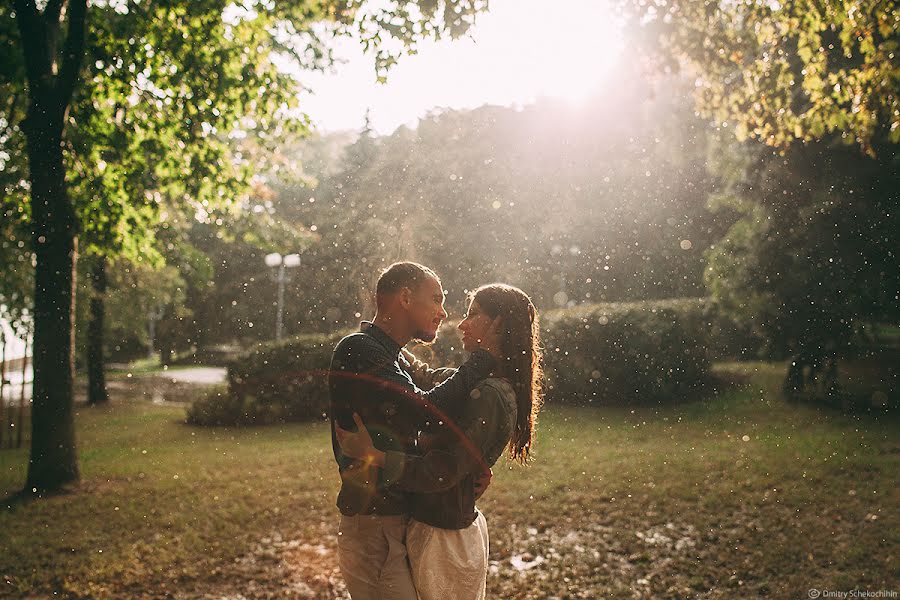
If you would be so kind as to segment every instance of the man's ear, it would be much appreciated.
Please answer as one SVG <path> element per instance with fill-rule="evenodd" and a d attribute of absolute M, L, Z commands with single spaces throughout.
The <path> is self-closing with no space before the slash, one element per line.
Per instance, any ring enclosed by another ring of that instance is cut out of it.
<path fill-rule="evenodd" d="M 404 287 L 400 289 L 398 295 L 398 299 L 401 305 L 404 309 L 408 309 L 412 302 L 412 290 L 408 287 Z"/>

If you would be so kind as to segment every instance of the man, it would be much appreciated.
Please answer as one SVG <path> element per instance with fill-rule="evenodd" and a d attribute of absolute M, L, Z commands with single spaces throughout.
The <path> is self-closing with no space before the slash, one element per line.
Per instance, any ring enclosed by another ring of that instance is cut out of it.
<path fill-rule="evenodd" d="M 402 348 L 413 339 L 429 342 L 434 340 L 441 322 L 447 317 L 444 307 L 444 293 L 439 279 L 433 271 L 417 263 L 403 262 L 393 264 L 382 273 L 376 286 L 376 314 L 372 322 L 362 322 L 360 331 L 343 338 L 335 348 L 329 377 L 333 450 L 342 478 L 337 504 L 342 514 L 338 545 L 339 565 L 353 600 L 384 599 L 415 600 L 417 596 L 410 574 L 405 543 L 405 534 L 410 508 L 408 495 L 393 484 L 402 473 L 375 466 L 371 462 L 352 459 L 342 453 L 335 434 L 335 422 L 345 429 L 354 429 L 353 413 L 357 413 L 369 430 L 374 446 L 380 450 L 415 454 L 417 433 L 431 414 L 440 414 L 440 408 L 465 399 L 478 382 L 488 376 L 495 365 L 496 333 L 492 332 L 462 366 L 428 391 L 417 386 L 411 372 L 421 384 L 447 374 L 425 368 L 402 353 Z"/>

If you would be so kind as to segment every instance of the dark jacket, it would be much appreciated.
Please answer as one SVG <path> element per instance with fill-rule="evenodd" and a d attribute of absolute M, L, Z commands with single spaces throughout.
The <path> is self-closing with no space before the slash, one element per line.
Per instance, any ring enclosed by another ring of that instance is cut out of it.
<path fill-rule="evenodd" d="M 343 429 L 354 430 L 353 413 L 358 413 L 372 436 L 375 447 L 386 452 L 393 451 L 414 454 L 417 450 L 417 435 L 428 415 L 466 397 L 494 366 L 494 358 L 485 351 L 477 351 L 451 376 L 439 385 L 427 391 L 415 386 L 409 372 L 411 365 L 401 353 L 401 347 L 381 329 L 369 322 L 362 322 L 359 332 L 343 338 L 335 348 L 329 373 L 330 408 L 333 450 L 343 481 L 336 504 L 344 515 L 368 514 L 391 515 L 408 514 L 410 510 L 408 494 L 393 484 L 401 474 L 387 466 L 383 470 L 342 455 L 334 430 L 335 420 Z"/>
<path fill-rule="evenodd" d="M 432 526 L 445 529 L 465 529 L 475 520 L 474 479 L 494 465 L 508 444 L 516 423 L 517 406 L 515 392 L 506 380 L 490 378 L 480 382 L 464 401 L 453 403 L 444 419 L 430 419 L 421 435 L 417 453 L 408 453 L 393 450 L 386 452 L 385 469 L 401 474 L 394 485 L 413 493 L 410 514 L 414 519 Z"/>

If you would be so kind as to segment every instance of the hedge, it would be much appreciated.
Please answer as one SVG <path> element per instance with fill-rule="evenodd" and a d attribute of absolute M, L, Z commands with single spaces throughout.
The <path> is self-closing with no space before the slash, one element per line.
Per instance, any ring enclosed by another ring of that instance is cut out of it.
<path fill-rule="evenodd" d="M 216 392 L 193 403 L 188 410 L 187 421 L 192 424 L 215 425 L 265 424 L 292 421 L 306 421 L 325 418 L 328 408 L 327 374 L 333 349 L 346 332 L 327 334 L 300 335 L 277 342 L 262 344 L 227 365 L 228 392 Z"/>
<path fill-rule="evenodd" d="M 676 300 L 590 305 L 545 313 L 542 325 L 549 400 L 577 404 L 643 404 L 694 399 L 708 378 L 710 359 L 707 334 L 709 303 L 701 299 L 680 299 Z"/>
<path fill-rule="evenodd" d="M 715 305 L 706 299 L 680 299 L 672 300 L 588 305 L 549 311 L 542 315 L 542 331 L 547 379 L 547 401 L 582 404 L 641 404 L 694 399 L 707 380 L 711 359 L 753 342 L 749 337 L 736 343 L 730 338 L 738 329 L 721 316 Z M 228 365 L 228 391 L 199 400 L 189 409 L 188 420 L 193 423 L 219 425 L 311 420 L 323 418 L 328 409 L 326 374 L 333 347 L 346 332 L 329 335 L 304 335 L 260 346 Z M 434 345 L 413 347 L 413 351 L 432 365 L 458 365 L 464 356 L 456 323 L 445 323 Z"/>

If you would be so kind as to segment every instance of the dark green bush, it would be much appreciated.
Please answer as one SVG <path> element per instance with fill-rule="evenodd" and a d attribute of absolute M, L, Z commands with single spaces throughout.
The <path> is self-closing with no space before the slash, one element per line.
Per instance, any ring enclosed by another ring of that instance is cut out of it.
<path fill-rule="evenodd" d="M 253 396 L 240 397 L 226 390 L 212 392 L 192 403 L 187 410 L 187 422 L 196 425 L 220 426 L 271 423 L 277 421 L 274 407 L 264 406 L 258 403 Z"/>
<path fill-rule="evenodd" d="M 572 403 L 611 404 L 655 403 L 694 399 L 707 380 L 710 360 L 747 355 L 758 341 L 724 317 L 713 303 L 705 299 L 679 299 L 673 300 L 589 305 L 549 311 L 541 315 L 549 401 Z M 305 335 L 263 345 L 228 365 L 228 393 L 213 394 L 193 404 L 188 413 L 189 423 L 222 425 L 311 420 L 321 418 L 328 412 L 327 372 L 333 348 L 345 332 L 331 335 Z M 413 346 L 414 353 L 433 366 L 455 366 L 465 358 L 455 321 L 444 324 L 434 344 Z"/>
<path fill-rule="evenodd" d="M 711 358 L 715 355 L 709 350 L 714 336 L 722 332 L 733 333 L 734 325 L 722 316 L 712 302 L 700 298 L 628 303 L 595 304 L 548 311 L 541 315 L 546 373 L 548 381 L 547 398 L 551 402 L 614 404 L 650 403 L 694 398 L 706 382 Z M 444 325 L 435 344 L 413 348 L 419 357 L 434 365 L 454 365 L 465 359 L 455 322 Z M 726 338 L 717 343 L 716 350 L 735 352 L 741 342 Z"/>
<path fill-rule="evenodd" d="M 641 404 L 694 399 L 707 379 L 710 362 L 707 333 L 709 304 L 701 299 L 680 299 L 676 300 L 590 305 L 544 313 L 542 324 L 545 350 L 545 369 L 548 380 L 548 400 L 581 404 Z"/>
<path fill-rule="evenodd" d="M 319 334 L 297 336 L 277 342 L 262 344 L 228 364 L 228 389 L 226 393 L 212 394 L 197 401 L 189 408 L 187 418 L 189 423 L 204 425 L 265 424 L 280 422 L 313 420 L 323 418 L 328 409 L 327 373 L 333 348 L 346 332 L 331 335 Z"/>
<path fill-rule="evenodd" d="M 739 323 L 724 313 L 720 306 L 711 300 L 705 300 L 703 309 L 710 355 L 713 360 L 770 360 L 774 358 L 768 351 L 766 340 L 748 323 Z"/>

